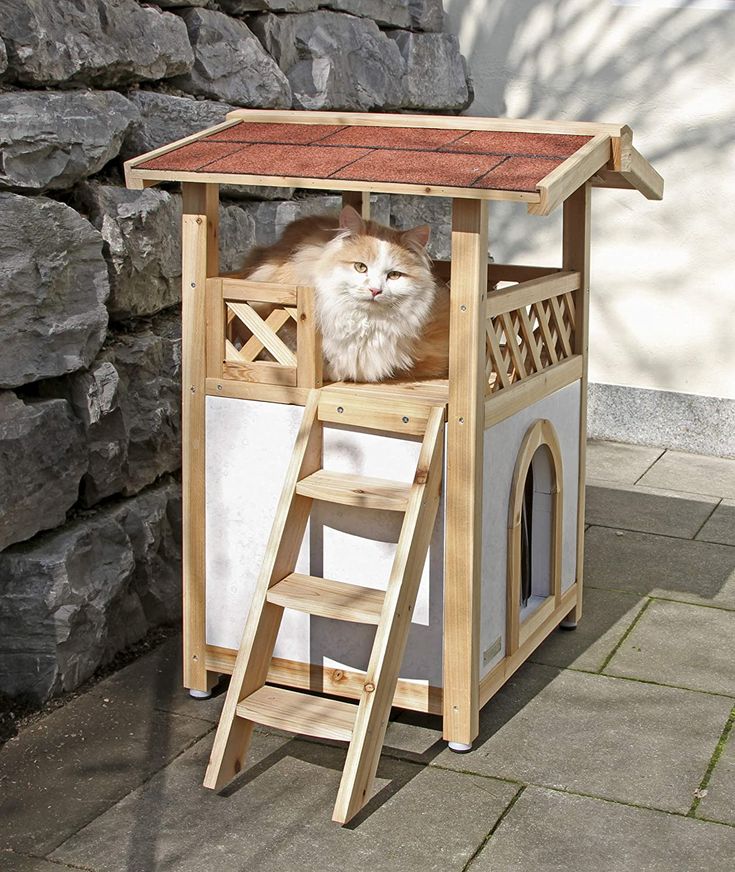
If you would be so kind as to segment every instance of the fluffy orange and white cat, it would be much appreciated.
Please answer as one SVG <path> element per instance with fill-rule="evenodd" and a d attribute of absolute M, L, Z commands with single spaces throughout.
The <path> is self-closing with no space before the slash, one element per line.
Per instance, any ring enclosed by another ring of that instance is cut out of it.
<path fill-rule="evenodd" d="M 314 286 L 317 323 L 322 335 L 326 379 L 376 383 L 398 376 L 421 378 L 446 377 L 448 353 L 448 290 L 432 273 L 432 263 L 425 248 L 431 231 L 427 224 L 402 232 L 363 218 L 351 207 L 345 206 L 338 218 L 326 216 L 307 217 L 291 223 L 274 246 L 254 249 L 240 274 L 249 280 Z"/>

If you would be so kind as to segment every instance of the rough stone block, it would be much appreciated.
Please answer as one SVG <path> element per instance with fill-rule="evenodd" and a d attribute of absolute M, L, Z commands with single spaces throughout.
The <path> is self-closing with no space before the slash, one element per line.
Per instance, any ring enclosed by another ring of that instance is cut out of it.
<path fill-rule="evenodd" d="M 140 496 L 86 517 L 81 517 L 62 528 L 6 550 L 0 554 L 0 688 L 9 695 L 25 694 L 40 701 L 78 686 L 114 654 L 143 636 L 151 623 L 174 618 L 178 612 L 178 598 L 172 595 L 172 577 L 178 574 L 178 486 L 167 482 Z"/>
<path fill-rule="evenodd" d="M 106 87 L 144 80 L 156 80 L 183 73 L 191 67 L 194 59 L 185 28 L 179 17 L 149 6 L 142 6 L 133 0 L 54 0 L 5 0 L 0 6 L 0 29 L 7 46 L 9 58 L 9 76 L 19 83 L 37 86 L 74 82 Z"/>
<path fill-rule="evenodd" d="M 129 127 L 121 149 L 121 158 L 126 159 L 133 158 L 164 145 L 223 122 L 226 114 L 235 107 L 229 104 L 210 100 L 197 100 L 191 97 L 183 97 L 151 91 L 137 90 L 129 93 L 128 97 L 138 110 L 139 116 Z"/>
<path fill-rule="evenodd" d="M 431 228 L 431 234 L 427 248 L 431 256 L 436 259 L 449 260 L 451 256 L 451 201 L 445 198 L 425 197 L 415 197 L 399 195 L 390 195 L 390 224 L 400 230 L 409 229 L 428 222 Z"/>
<path fill-rule="evenodd" d="M 405 64 L 405 73 L 401 81 L 400 107 L 406 109 L 437 111 L 460 111 L 468 106 L 472 97 L 467 81 L 466 70 L 457 39 L 453 34 L 437 33 L 421 33 L 397 30 L 389 32 L 388 36 L 396 42 Z"/>
<path fill-rule="evenodd" d="M 411 16 L 408 6 L 408 0 L 322 0 L 319 5 L 338 12 L 342 12 L 374 20 L 377 24 L 384 27 L 405 28 L 411 27 Z"/>
<path fill-rule="evenodd" d="M 122 492 L 127 495 L 136 493 L 165 473 L 176 471 L 180 466 L 180 413 L 181 327 L 178 313 L 160 315 L 151 324 L 133 332 L 116 334 L 104 350 L 102 357 L 114 365 L 119 379 L 119 406 L 124 424 L 127 455 L 125 482 Z"/>
<path fill-rule="evenodd" d="M 44 198 L 29 198 L 10 193 L 0 192 L 0 295 L 0 388 L 13 387 L 45 378 L 61 375 L 89 365 L 102 345 L 106 333 L 107 313 L 104 304 L 109 292 L 107 269 L 102 253 L 102 238 L 91 224 L 66 205 Z"/>
<path fill-rule="evenodd" d="M 373 21 L 329 11 L 319 11 L 296 15 L 280 16 L 269 14 L 253 17 L 251 24 L 253 31 L 286 74 L 292 87 L 294 108 L 316 110 L 321 109 L 368 110 L 403 105 L 403 90 L 401 84 L 405 71 L 405 64 L 395 41 L 388 38 Z"/>
<path fill-rule="evenodd" d="M 224 12 L 235 15 L 245 14 L 251 12 L 283 12 L 292 13 L 312 11 L 318 8 L 321 0 L 218 0 L 218 4 Z"/>
<path fill-rule="evenodd" d="M 191 9 L 182 16 L 187 27 L 195 58 L 193 68 L 186 74 L 173 79 L 173 83 L 190 93 L 247 107 L 289 108 L 291 104 L 291 91 L 288 81 L 271 57 L 266 54 L 258 40 L 243 22 L 211 10 Z"/>
<path fill-rule="evenodd" d="M 80 425 L 63 399 L 57 399 L 25 403 L 12 392 L 0 392 L 0 551 L 9 545 L 29 538 L 38 532 L 65 523 L 67 510 L 77 501 L 80 481 L 87 468 L 87 456 Z"/>
<path fill-rule="evenodd" d="M 41 91 L 10 91 L 0 94 L 0 187 L 35 192 L 52 189 L 64 189 L 97 172 L 118 155 L 125 135 L 130 125 L 139 116 L 136 107 L 123 96 L 113 91 L 92 92 L 79 90 L 62 92 Z"/>
<path fill-rule="evenodd" d="M 7 69 L 8 63 L 7 51 L 3 40 L 0 38 L 0 78 Z"/>
<path fill-rule="evenodd" d="M 408 0 L 408 5 L 412 29 L 426 31 L 442 31 L 444 14 L 442 0 Z"/>
<path fill-rule="evenodd" d="M 103 250 L 109 266 L 110 290 L 108 309 L 111 319 L 116 320 L 154 314 L 177 303 L 180 299 L 181 256 L 179 243 L 172 244 L 181 222 L 181 197 L 155 187 L 139 191 L 91 182 L 82 184 L 77 191 L 78 202 L 93 224 L 101 233 L 105 243 Z"/>

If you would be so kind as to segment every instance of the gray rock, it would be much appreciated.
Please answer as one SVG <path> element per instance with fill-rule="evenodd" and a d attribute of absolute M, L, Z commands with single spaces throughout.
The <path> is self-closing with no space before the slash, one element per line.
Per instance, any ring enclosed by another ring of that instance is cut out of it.
<path fill-rule="evenodd" d="M 442 0 L 408 0 L 411 28 L 416 30 L 441 32 L 443 30 L 444 20 L 444 14 Z"/>
<path fill-rule="evenodd" d="M 133 499 L 76 520 L 52 534 L 45 534 L 25 544 L 15 545 L 0 554 L 0 689 L 11 695 L 23 693 L 41 701 L 78 686 L 120 650 L 142 637 L 152 623 L 173 619 L 180 609 L 173 582 L 179 573 L 180 550 L 178 543 L 178 485 L 165 483 Z"/>
<path fill-rule="evenodd" d="M 121 149 L 121 156 L 125 159 L 132 158 L 225 121 L 225 114 L 235 108 L 230 104 L 207 100 L 199 100 L 189 97 L 183 97 L 143 90 L 129 92 L 128 97 L 138 110 L 140 117 L 129 127 Z"/>
<path fill-rule="evenodd" d="M 211 4 L 210 0 L 156 0 L 155 6 L 156 5 L 164 9 L 175 9 L 185 7 L 205 7 Z M 223 5 L 220 1 L 218 5 Z"/>
<path fill-rule="evenodd" d="M 147 6 L 143 7 L 133 0 L 53 0 L 5 0 L 0 6 L 0 28 L 8 50 L 11 78 L 20 83 L 35 86 L 74 82 L 106 87 L 138 81 L 161 79 L 186 72 L 193 65 L 193 56 L 184 25 L 178 16 Z"/>
<path fill-rule="evenodd" d="M 137 109 L 123 96 L 113 91 L 93 92 L 82 91 L 38 92 L 12 91 L 0 94 L 0 187 L 36 192 L 49 189 L 64 189 L 97 172 L 118 154 L 128 128 L 138 116 Z"/>
<path fill-rule="evenodd" d="M 2 77 L 2 74 L 6 71 L 8 66 L 8 62 L 7 51 L 3 40 L 0 38 L 0 77 Z"/>
<path fill-rule="evenodd" d="M 312 110 L 324 109 L 367 110 L 402 105 L 401 81 L 405 71 L 405 65 L 396 41 L 388 38 L 373 21 L 328 11 L 283 16 L 268 14 L 254 17 L 251 22 L 252 29 L 287 76 L 292 88 L 294 107 Z"/>
<path fill-rule="evenodd" d="M 104 239 L 104 255 L 108 262 L 110 278 L 110 294 L 108 308 L 112 321 L 154 314 L 180 301 L 181 252 L 177 239 L 181 218 L 181 197 L 154 187 L 139 191 L 89 181 L 77 189 L 78 202 Z"/>
<path fill-rule="evenodd" d="M 311 11 L 315 10 L 320 4 L 319 0 L 217 0 L 218 4 L 224 12 L 235 15 L 251 12 L 286 12 L 291 13 Z"/>
<path fill-rule="evenodd" d="M 0 392 L 0 551 L 13 543 L 25 540 L 42 530 L 50 529 L 66 520 L 66 513 L 77 500 L 80 480 L 87 468 L 87 456 L 80 425 L 75 419 L 68 404 L 60 399 L 25 403 L 12 392 Z"/>
<path fill-rule="evenodd" d="M 88 467 L 81 481 L 79 496 L 83 505 L 88 507 L 123 490 L 127 481 L 128 439 L 123 412 L 119 404 L 119 392 L 120 378 L 115 366 L 109 361 L 102 358 L 96 361 L 89 370 L 75 373 L 66 378 L 43 383 L 41 389 L 43 396 L 61 396 L 70 403 L 76 416 L 82 423 L 88 461 Z"/>
<path fill-rule="evenodd" d="M 118 403 L 124 424 L 127 456 L 124 472 L 124 483 L 121 490 L 124 495 L 135 494 L 165 473 L 176 471 L 180 467 L 181 361 L 181 327 L 178 313 L 166 313 L 134 332 L 115 334 L 105 349 L 101 358 L 113 364 L 119 379 Z M 91 482 L 99 492 L 104 481 Z M 94 441 L 95 433 L 90 431 L 90 440 Z M 90 501 L 94 494 L 91 490 L 87 497 Z"/>
<path fill-rule="evenodd" d="M 448 198 L 425 197 L 413 197 L 393 194 L 390 198 L 390 224 L 398 229 L 405 230 L 423 224 L 430 224 L 431 233 L 427 249 L 432 258 L 446 260 L 451 259 L 451 202 Z"/>
<path fill-rule="evenodd" d="M 405 74 L 401 83 L 401 108 L 440 111 L 459 111 L 467 107 L 471 100 L 464 63 L 456 37 L 452 34 L 440 33 L 420 33 L 398 30 L 387 33 L 400 50 L 405 66 Z"/>
<path fill-rule="evenodd" d="M 401 28 L 407 28 L 412 26 L 412 17 L 409 12 L 408 0 L 321 0 L 319 6 L 328 8 L 333 10 L 371 19 L 381 26 Z"/>
<path fill-rule="evenodd" d="M 191 71 L 174 79 L 172 83 L 190 93 L 247 107 L 287 108 L 291 106 L 291 91 L 288 81 L 271 57 L 265 53 L 258 40 L 243 22 L 214 11 L 193 9 L 182 14 L 195 55 L 195 61 Z"/>
<path fill-rule="evenodd" d="M 14 387 L 41 379 L 65 374 L 89 365 L 101 347 L 106 332 L 107 312 L 104 304 L 109 292 L 107 268 L 102 253 L 102 238 L 92 225 L 68 206 L 42 197 L 31 198 L 0 191 L 0 348 L 0 388 Z"/>

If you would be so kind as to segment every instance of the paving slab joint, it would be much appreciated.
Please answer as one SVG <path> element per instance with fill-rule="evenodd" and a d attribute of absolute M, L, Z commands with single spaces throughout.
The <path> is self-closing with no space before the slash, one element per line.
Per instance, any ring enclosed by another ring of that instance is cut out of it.
<path fill-rule="evenodd" d="M 708 785 L 717 763 L 724 749 L 729 737 L 735 723 L 735 705 L 730 714 L 721 734 L 700 784 L 695 793 L 692 804 L 687 814 L 688 817 L 696 817 L 696 812 L 699 805 L 706 794 Z"/>
<path fill-rule="evenodd" d="M 509 802 L 491 829 L 474 852 L 460 872 L 468 872 L 475 860 L 481 853 L 500 825 L 510 812 L 525 790 L 527 785 L 521 785 Z"/>
<path fill-rule="evenodd" d="M 605 659 L 597 674 L 603 674 L 605 670 L 617 652 L 621 647 L 637 624 L 653 600 L 649 596 L 639 611 L 633 619 L 631 623 L 616 644 L 613 649 Z"/>

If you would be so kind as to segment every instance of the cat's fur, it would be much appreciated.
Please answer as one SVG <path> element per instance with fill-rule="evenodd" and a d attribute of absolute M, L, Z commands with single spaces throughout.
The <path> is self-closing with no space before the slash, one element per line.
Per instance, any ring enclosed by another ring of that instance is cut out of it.
<path fill-rule="evenodd" d="M 356 211 L 347 205 L 337 217 L 322 216 L 303 218 L 288 225 L 276 245 L 253 250 L 241 274 L 250 280 L 314 286 L 318 327 L 322 335 L 325 375 L 329 380 L 382 381 L 398 375 L 420 378 L 446 377 L 448 352 L 447 320 L 448 290 L 434 277 L 426 247 L 431 229 L 426 225 L 401 232 L 372 221 L 364 221 Z"/>

